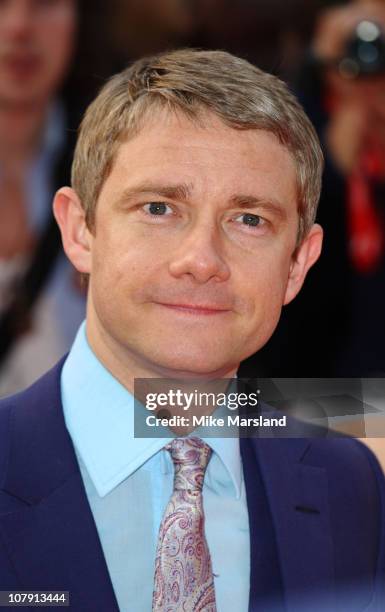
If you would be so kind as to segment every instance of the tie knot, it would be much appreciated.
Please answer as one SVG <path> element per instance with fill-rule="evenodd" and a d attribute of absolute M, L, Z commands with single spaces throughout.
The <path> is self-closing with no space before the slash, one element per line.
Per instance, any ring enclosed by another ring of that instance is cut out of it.
<path fill-rule="evenodd" d="M 210 446 L 197 437 L 189 437 L 187 438 L 179 438 L 175 439 L 165 447 L 170 453 L 175 468 L 174 485 L 174 489 L 202 490 L 205 472 L 212 452 Z"/>

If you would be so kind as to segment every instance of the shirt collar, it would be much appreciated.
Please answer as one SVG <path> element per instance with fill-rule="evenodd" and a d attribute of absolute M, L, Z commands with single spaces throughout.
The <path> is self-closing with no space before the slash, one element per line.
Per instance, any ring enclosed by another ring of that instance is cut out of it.
<path fill-rule="evenodd" d="M 165 446 L 173 438 L 134 438 L 134 397 L 102 364 L 91 349 L 86 336 L 86 325 L 84 321 L 79 329 L 73 345 L 62 370 L 61 383 L 61 390 L 64 416 L 67 429 L 99 495 L 103 497 Z M 240 498 L 242 473 L 240 451 L 238 438 L 206 438 L 202 437 L 218 456 L 229 474 L 234 487 L 235 497 Z M 192 435 L 199 435 L 198 428 Z"/>

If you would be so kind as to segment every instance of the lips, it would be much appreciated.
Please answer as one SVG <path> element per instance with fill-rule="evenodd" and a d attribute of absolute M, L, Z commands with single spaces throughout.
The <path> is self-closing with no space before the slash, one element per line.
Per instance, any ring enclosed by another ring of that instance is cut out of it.
<path fill-rule="evenodd" d="M 167 308 L 182 312 L 194 314 L 209 315 L 228 313 L 230 309 L 221 306 L 208 304 L 198 304 L 176 303 L 166 303 L 158 302 L 159 305 Z"/>
<path fill-rule="evenodd" d="M 40 65 L 40 61 L 38 55 L 8 54 L 2 58 L 2 63 L 6 70 L 15 76 L 20 77 L 26 77 L 35 73 L 39 69 Z"/>

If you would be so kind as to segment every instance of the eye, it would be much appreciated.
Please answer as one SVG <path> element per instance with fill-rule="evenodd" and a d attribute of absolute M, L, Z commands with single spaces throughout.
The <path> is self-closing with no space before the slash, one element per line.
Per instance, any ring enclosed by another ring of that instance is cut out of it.
<path fill-rule="evenodd" d="M 173 213 L 171 207 L 164 202 L 150 202 L 143 205 L 143 208 L 146 213 L 151 216 L 167 216 Z"/>
<path fill-rule="evenodd" d="M 250 213 L 245 213 L 241 215 L 240 215 L 234 219 L 236 221 L 240 219 L 241 219 L 242 224 L 252 227 L 263 225 L 264 225 L 265 221 L 263 218 L 258 215 L 257 215 Z"/>

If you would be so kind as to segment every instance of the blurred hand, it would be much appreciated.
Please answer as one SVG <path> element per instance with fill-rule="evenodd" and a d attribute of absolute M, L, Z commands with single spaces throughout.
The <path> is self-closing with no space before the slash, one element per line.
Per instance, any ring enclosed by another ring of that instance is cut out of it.
<path fill-rule="evenodd" d="M 375 21 L 385 29 L 385 3 L 380 0 L 361 0 L 342 7 L 338 7 L 324 11 L 319 17 L 314 36 L 312 46 L 312 50 L 316 57 L 323 61 L 327 62 L 337 60 L 343 53 L 346 41 L 354 31 L 359 22 L 366 19 Z"/>
<path fill-rule="evenodd" d="M 355 79 L 348 79 L 342 76 L 337 68 L 333 63 L 343 55 L 347 39 L 351 36 L 358 23 L 366 19 L 373 20 L 385 29 L 385 3 L 381 0 L 358 0 L 346 6 L 327 10 L 320 16 L 313 43 L 313 53 L 325 64 L 324 79 L 332 103 L 326 135 L 326 143 L 334 162 L 342 173 L 348 174 L 355 169 L 360 160 L 361 154 L 369 142 L 378 141 L 385 145 L 385 75 L 380 75 Z"/>

